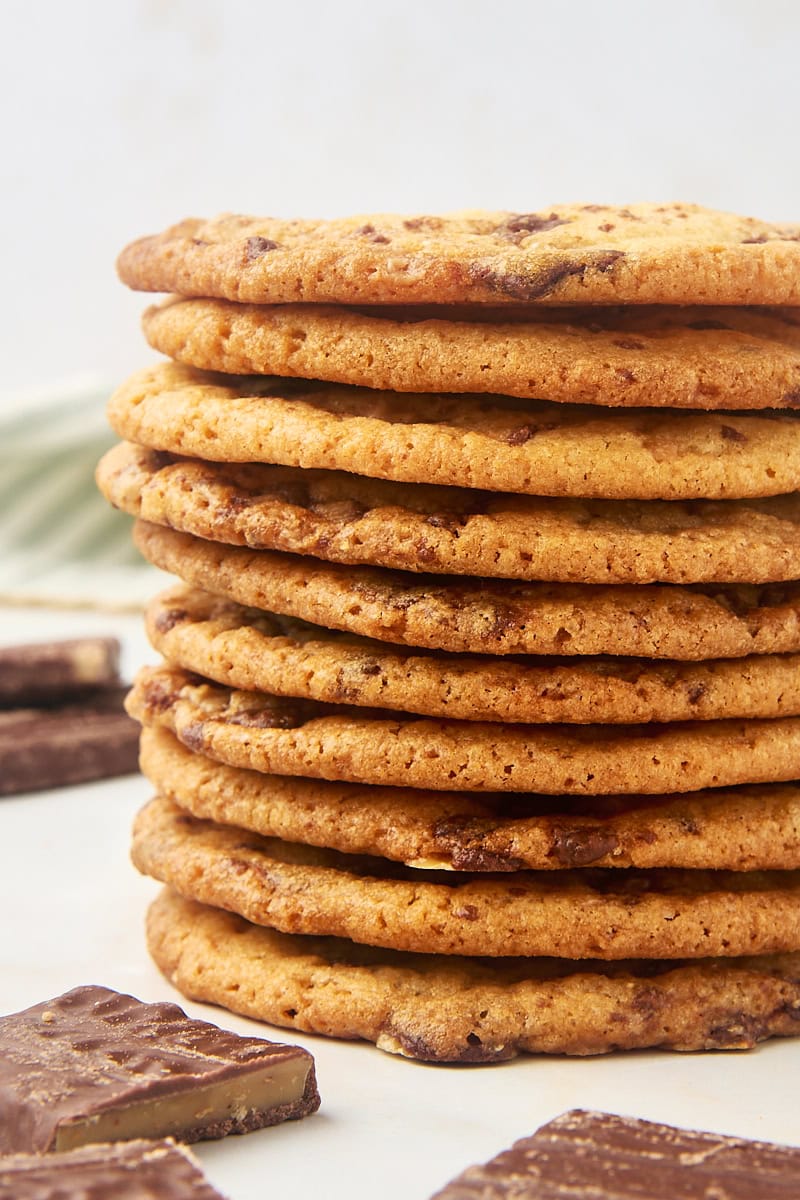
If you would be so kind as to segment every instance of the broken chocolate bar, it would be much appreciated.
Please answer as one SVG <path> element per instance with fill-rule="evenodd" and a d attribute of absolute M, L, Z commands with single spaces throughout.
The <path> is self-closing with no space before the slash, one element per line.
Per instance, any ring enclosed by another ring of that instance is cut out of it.
<path fill-rule="evenodd" d="M 90 1143 L 168 1136 L 187 1142 L 245 1132 L 307 1115 L 319 1106 L 312 1055 L 303 1049 L 226 1032 L 209 1023 L 191 1019 L 172 1003 L 148 1004 L 103 987 L 85 986 L 16 1014 L 0 1018 L 0 1152 L 59 1152 Z"/>
<path fill-rule="evenodd" d="M 139 727 L 124 711 L 125 688 L 118 687 L 96 691 L 80 702 L 56 708 L 0 711 L 0 795 L 4 795 L 72 784 L 136 772 L 137 768 Z"/>
<path fill-rule="evenodd" d="M 707 1133 L 692 1132 L 641 1120 L 593 1112 L 573 1111 L 562 1115 L 485 1164 L 471 1167 L 435 1195 L 431 1200 L 568 1200 L 691 1200 L 783 1200 L 800 1195 L 800 1149 Z"/>
<path fill-rule="evenodd" d="M 120 645 L 116 638 L 88 637 L 47 643 L 0 647 L 0 708 L 47 705 L 57 702 L 65 703 L 69 698 L 97 688 L 113 687 L 120 684 L 119 667 Z"/>
<path fill-rule="evenodd" d="M 133 1141 L 121 1144 L 103 1144 L 50 1155 L 13 1155 L 0 1158 L 0 1200 L 141 1200 L 145 1196 L 150 1200 L 224 1200 L 221 1194 L 208 1183 L 195 1159 L 188 1151 L 171 1141 Z"/>

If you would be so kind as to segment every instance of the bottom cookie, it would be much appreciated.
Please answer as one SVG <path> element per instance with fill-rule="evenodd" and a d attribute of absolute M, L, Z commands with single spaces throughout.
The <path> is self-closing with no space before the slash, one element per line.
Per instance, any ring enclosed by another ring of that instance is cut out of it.
<path fill-rule="evenodd" d="M 338 939 L 287 935 L 249 924 L 244 919 L 182 898 L 166 888 L 152 905 L 148 917 L 148 946 L 159 968 L 186 997 L 221 1005 L 243 1015 L 306 1032 L 375 1042 L 380 1049 L 423 1061 L 480 1063 L 511 1059 L 521 1052 L 584 1055 L 647 1047 L 679 1050 L 748 1049 L 764 1038 L 800 1033 L 800 954 L 729 960 L 708 959 L 685 964 L 646 962 L 576 964 L 548 959 L 486 960 L 450 958 L 377 950 Z"/>

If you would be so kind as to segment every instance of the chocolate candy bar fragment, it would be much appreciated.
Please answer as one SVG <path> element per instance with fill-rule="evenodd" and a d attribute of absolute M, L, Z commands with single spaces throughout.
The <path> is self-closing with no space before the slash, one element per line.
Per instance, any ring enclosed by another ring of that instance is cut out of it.
<path fill-rule="evenodd" d="M 25 1011 L 0 1018 L 0 1153 L 37 1153 L 66 1150 L 91 1143 L 169 1136 L 187 1142 L 245 1132 L 310 1114 L 319 1106 L 312 1055 L 301 1048 L 228 1033 L 207 1022 L 191 1019 L 172 1003 L 149 1004 L 100 986 L 83 986 Z"/>
<path fill-rule="evenodd" d="M 607 1200 L 730 1200 L 785 1200 L 800 1196 L 800 1148 L 690 1131 L 631 1118 L 577 1110 L 562 1115 L 483 1165 L 470 1167 L 431 1199 L 438 1200 Z"/>
<path fill-rule="evenodd" d="M 92 689 L 112 687 L 120 684 L 119 668 L 120 646 L 116 638 L 88 637 L 80 639 L 16 646 L 0 647 L 0 708 L 15 708 L 63 703 Z"/>
<path fill-rule="evenodd" d="M 132 773 L 137 770 L 139 726 L 125 713 L 123 703 L 127 688 L 120 687 L 100 690 L 80 702 L 47 709 L 30 708 L 0 711 L 0 796 L 66 785 Z"/>
<path fill-rule="evenodd" d="M 226 1200 L 223 1196 L 209 1184 L 193 1156 L 183 1148 L 170 1141 L 161 1140 L 98 1145 L 50 1155 L 14 1155 L 0 1158 L 0 1200 L 141 1200 L 145 1196 L 150 1200 Z"/>

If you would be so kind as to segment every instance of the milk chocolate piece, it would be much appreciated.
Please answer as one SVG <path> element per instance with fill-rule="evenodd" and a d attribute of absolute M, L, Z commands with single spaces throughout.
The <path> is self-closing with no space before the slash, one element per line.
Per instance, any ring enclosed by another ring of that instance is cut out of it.
<path fill-rule="evenodd" d="M 485 1164 L 471 1167 L 431 1198 L 437 1200 L 599 1200 L 795 1200 L 800 1194 L 800 1148 L 690 1131 L 635 1119 L 593 1112 L 574 1111 L 562 1115 Z"/>
<path fill-rule="evenodd" d="M 226 1200 L 206 1179 L 198 1163 L 188 1151 L 169 1140 L 156 1141 L 135 1141 L 118 1144 L 103 1144 L 50 1155 L 14 1155 L 0 1158 L 0 1200 L 142 1200 L 145 1196 L 150 1200 Z"/>
<path fill-rule="evenodd" d="M 137 770 L 139 726 L 124 712 L 123 702 L 127 689 L 119 687 L 99 690 L 80 702 L 47 709 L 32 708 L 0 711 L 0 795 L 68 785 L 91 780 L 132 773 Z"/>
<path fill-rule="evenodd" d="M 120 644 L 116 638 L 89 637 L 48 643 L 0 647 L 0 708 L 18 708 L 30 705 L 48 705 L 54 702 L 66 702 L 69 698 L 100 687 L 112 687 L 120 684 L 119 667 Z"/>
<path fill-rule="evenodd" d="M 102 987 L 85 986 L 16 1014 L 0 1018 L 0 1151 L 8 1153 L 60 1151 L 91 1143 L 170 1136 L 186 1142 L 245 1132 L 309 1114 L 319 1106 L 312 1055 L 300 1048 L 226 1032 L 211 1024 L 191 1019 L 172 1003 L 149 1004 Z"/>

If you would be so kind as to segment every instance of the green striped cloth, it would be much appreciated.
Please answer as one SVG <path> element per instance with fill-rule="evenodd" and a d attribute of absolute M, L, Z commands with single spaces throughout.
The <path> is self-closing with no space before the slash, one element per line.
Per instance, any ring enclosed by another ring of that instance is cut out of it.
<path fill-rule="evenodd" d="M 0 414 L 0 600 L 7 602 L 92 606 L 122 610 L 137 608 L 167 582 L 168 576 L 143 562 L 131 543 L 131 519 L 112 509 L 96 490 L 93 477 L 97 461 L 116 439 L 105 422 L 104 409 L 110 390 L 92 379 L 43 395 L 23 397 L 8 404 Z"/>

